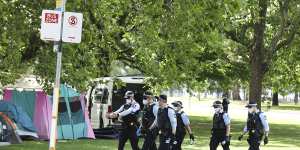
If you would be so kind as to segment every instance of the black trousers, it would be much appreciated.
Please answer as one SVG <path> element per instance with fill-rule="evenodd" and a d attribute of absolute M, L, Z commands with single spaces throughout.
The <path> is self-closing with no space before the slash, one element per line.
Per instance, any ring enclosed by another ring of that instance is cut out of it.
<path fill-rule="evenodd" d="M 186 132 L 177 132 L 176 135 L 177 144 L 175 145 L 173 145 L 172 150 L 182 150 L 181 146 L 184 140 L 184 138 L 186 134 Z"/>
<path fill-rule="evenodd" d="M 212 134 L 212 136 L 210 140 L 210 150 L 217 150 L 217 148 L 219 145 L 220 143 L 222 146 L 223 150 L 230 150 L 229 145 L 230 147 L 230 143 L 228 142 L 223 145 L 222 143 L 224 140 L 226 136 L 224 135 L 220 135 Z"/>
<path fill-rule="evenodd" d="M 247 140 L 249 145 L 249 149 L 247 150 L 259 150 L 260 144 L 261 141 L 263 136 L 258 134 L 249 134 L 249 136 Z"/>
<path fill-rule="evenodd" d="M 171 141 L 172 143 L 171 138 L 171 134 L 160 134 L 159 139 L 160 137 L 160 144 L 158 150 L 171 150 L 172 145 Z"/>
<path fill-rule="evenodd" d="M 157 129 L 153 129 L 152 131 L 147 131 L 147 133 L 145 135 L 144 141 L 143 145 L 142 150 L 157 150 L 157 147 L 155 142 L 156 140 L 156 136 L 157 138 L 158 133 Z"/>
<path fill-rule="evenodd" d="M 122 129 L 121 130 L 119 135 L 119 139 L 118 150 L 124 150 L 125 143 L 126 143 L 129 138 L 131 144 L 132 150 L 139 150 L 138 145 L 138 138 L 136 133 L 137 129 L 137 127 L 135 126 L 131 126 L 129 127 L 125 127 Z"/>

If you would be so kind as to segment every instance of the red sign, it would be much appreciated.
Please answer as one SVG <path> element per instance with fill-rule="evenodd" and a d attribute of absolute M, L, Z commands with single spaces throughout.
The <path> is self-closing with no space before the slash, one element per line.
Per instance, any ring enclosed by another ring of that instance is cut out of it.
<path fill-rule="evenodd" d="M 54 13 L 45 13 L 45 23 L 52 23 L 57 24 L 58 23 L 59 15 Z"/>
<path fill-rule="evenodd" d="M 78 21 L 77 17 L 75 16 L 70 16 L 68 19 L 68 21 L 69 25 L 73 26 L 77 25 Z"/>

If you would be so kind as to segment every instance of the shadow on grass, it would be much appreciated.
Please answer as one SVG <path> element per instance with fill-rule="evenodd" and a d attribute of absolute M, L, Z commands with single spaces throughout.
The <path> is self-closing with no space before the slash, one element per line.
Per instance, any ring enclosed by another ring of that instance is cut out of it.
<path fill-rule="evenodd" d="M 268 146 L 275 147 L 299 147 L 300 149 L 300 125 L 296 125 L 276 124 L 270 124 L 270 129 L 271 131 L 269 137 L 269 142 Z M 193 131 L 197 137 L 197 146 L 204 147 L 208 147 L 209 144 L 210 132 L 212 121 L 210 118 L 206 117 L 191 117 L 192 119 L 192 125 Z M 247 145 L 247 136 L 244 137 L 243 141 L 241 141 L 241 142 L 237 140 L 238 137 L 241 133 L 244 127 L 245 123 L 240 121 L 232 120 L 231 132 L 232 138 L 231 142 L 231 146 L 236 147 L 246 147 Z"/>
<path fill-rule="evenodd" d="M 300 135 L 300 125 L 292 125 L 274 124 L 270 124 L 271 131 L 269 141 L 270 139 L 270 143 L 262 150 L 286 149 L 293 150 L 300 150 L 300 141 L 299 143 Z M 208 144 L 209 146 L 210 131 L 212 122 L 211 118 L 205 117 L 191 117 L 192 126 L 194 134 L 196 137 L 196 145 L 188 145 L 188 136 L 186 136 L 183 147 L 184 150 L 209 150 Z M 84 140 L 66 141 L 62 141 L 58 142 L 57 146 L 57 150 L 113 150 L 117 149 L 117 140 L 107 140 L 99 139 L 97 140 Z M 237 138 L 240 134 L 243 128 L 245 123 L 240 121 L 232 120 L 232 137 L 231 146 L 233 150 L 246 150 L 247 144 L 246 140 L 248 138 L 245 136 L 242 142 L 238 141 Z M 4 147 L 0 147 L 0 150 L 44 150 L 48 149 L 48 142 L 32 141 L 27 141 L 22 144 L 18 145 L 13 145 Z M 129 140 L 126 145 L 126 150 L 130 150 Z M 140 139 L 140 147 L 144 141 L 141 140 Z"/>

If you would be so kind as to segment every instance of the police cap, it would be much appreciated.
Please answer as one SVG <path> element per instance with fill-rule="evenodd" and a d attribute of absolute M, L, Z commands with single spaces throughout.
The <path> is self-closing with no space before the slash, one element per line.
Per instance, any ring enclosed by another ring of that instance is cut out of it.
<path fill-rule="evenodd" d="M 248 103 L 245 107 L 248 108 L 257 107 L 257 103 L 253 102 Z"/>
<path fill-rule="evenodd" d="M 162 100 L 167 101 L 167 96 L 165 95 L 159 95 L 159 100 Z"/>
<path fill-rule="evenodd" d="M 144 92 L 144 96 L 153 96 L 153 93 L 149 91 L 145 91 L 147 92 Z"/>
<path fill-rule="evenodd" d="M 143 97 L 143 99 L 147 99 L 148 97 L 152 97 L 153 95 L 153 93 L 149 91 L 145 91 L 147 92 L 144 92 Z"/>
<path fill-rule="evenodd" d="M 176 101 L 171 104 L 175 107 L 179 107 L 183 108 L 183 105 L 181 101 Z"/>
<path fill-rule="evenodd" d="M 213 105 L 214 108 L 221 107 L 222 107 L 222 102 L 218 100 L 214 102 Z"/>
<path fill-rule="evenodd" d="M 127 91 L 124 96 L 124 98 L 134 97 L 134 93 L 131 91 Z"/>

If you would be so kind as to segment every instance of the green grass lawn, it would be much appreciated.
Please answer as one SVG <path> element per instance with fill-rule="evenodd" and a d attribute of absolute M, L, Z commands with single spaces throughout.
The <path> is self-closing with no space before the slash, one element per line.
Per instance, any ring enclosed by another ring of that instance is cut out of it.
<path fill-rule="evenodd" d="M 271 111 L 272 109 L 277 110 L 289 110 L 300 111 L 300 105 L 298 104 L 299 105 L 291 104 L 281 104 L 278 106 L 271 106 Z M 267 110 L 267 106 L 265 104 L 262 106 L 264 110 Z"/>
<path fill-rule="evenodd" d="M 293 150 L 300 150 L 300 125 L 273 124 L 270 125 L 271 129 L 270 138 L 269 137 L 270 143 L 266 146 L 262 146 L 261 150 L 282 150 L 286 149 Z M 211 119 L 207 117 L 200 117 L 191 117 L 193 130 L 195 134 L 197 140 L 195 145 L 188 145 L 188 139 L 184 142 L 183 149 L 188 150 L 209 150 L 208 146 L 210 134 L 210 129 Z M 97 140 L 86 140 L 66 141 L 62 141 L 58 143 L 57 148 L 59 150 L 113 150 L 117 149 L 117 140 L 107 140 L 99 139 Z M 238 141 L 237 138 L 241 131 L 244 125 L 244 122 L 233 120 L 232 123 L 232 139 L 231 150 L 247 150 L 247 147 L 246 136 L 242 142 Z M 43 150 L 48 148 L 48 142 L 27 141 L 22 144 L 18 145 L 13 145 L 6 147 L 0 147 L 0 150 Z M 126 150 L 130 150 L 129 141 L 126 146 Z M 142 144 L 142 139 L 139 143 Z"/>

